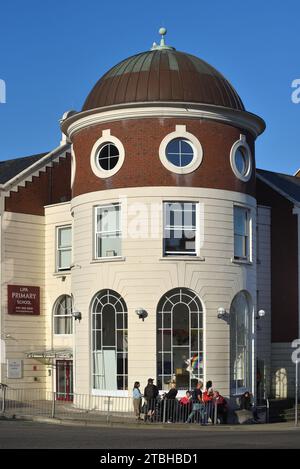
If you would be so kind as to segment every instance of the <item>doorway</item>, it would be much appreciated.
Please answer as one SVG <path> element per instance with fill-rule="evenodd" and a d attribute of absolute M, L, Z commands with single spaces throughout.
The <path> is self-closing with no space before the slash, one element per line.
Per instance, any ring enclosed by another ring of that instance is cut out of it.
<path fill-rule="evenodd" d="M 66 401 L 73 401 L 73 362 L 70 360 L 56 360 L 56 399 Z"/>

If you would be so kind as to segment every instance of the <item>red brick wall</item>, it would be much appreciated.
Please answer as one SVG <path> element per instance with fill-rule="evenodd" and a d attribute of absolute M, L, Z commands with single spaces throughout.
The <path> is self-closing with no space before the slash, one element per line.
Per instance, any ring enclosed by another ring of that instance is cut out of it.
<path fill-rule="evenodd" d="M 257 200 L 258 204 L 266 205 L 271 207 L 271 290 L 272 312 L 272 342 L 291 342 L 298 337 L 298 233 L 297 218 L 293 213 L 293 204 L 258 179 L 257 182 Z"/>
<path fill-rule="evenodd" d="M 71 176 L 71 157 L 69 153 L 66 158 L 61 158 L 58 163 L 54 163 L 53 167 L 49 167 L 45 172 L 41 172 L 38 177 L 33 177 L 32 182 L 27 182 L 25 187 L 19 187 L 18 192 L 11 192 L 9 197 L 5 198 L 5 210 L 9 212 L 13 212 L 37 215 L 44 215 L 44 206 L 70 200 L 71 198 L 70 182 Z"/>
<path fill-rule="evenodd" d="M 255 175 L 248 183 L 244 183 L 237 179 L 232 170 L 230 163 L 230 151 L 234 143 L 239 140 L 241 133 L 246 133 L 247 141 L 251 148 L 254 156 L 254 140 L 252 136 L 241 130 L 225 124 L 209 121 L 194 119 L 185 119 L 157 118 L 156 119 L 126 120 L 97 125 L 86 128 L 74 135 L 73 141 L 76 158 L 76 175 L 73 190 L 73 197 L 89 192 L 117 188 L 153 186 L 177 186 L 215 188 L 235 191 L 255 195 Z M 168 133 L 175 132 L 175 125 L 186 125 L 187 131 L 195 135 L 202 144 L 204 155 L 201 166 L 191 174 L 185 175 L 177 175 L 167 170 L 162 164 L 159 158 L 159 147 L 162 140 Z M 93 145 L 102 135 L 102 130 L 111 129 L 111 134 L 121 140 L 125 149 L 125 161 L 120 171 L 110 178 L 102 179 L 95 176 L 90 167 L 90 156 Z"/>

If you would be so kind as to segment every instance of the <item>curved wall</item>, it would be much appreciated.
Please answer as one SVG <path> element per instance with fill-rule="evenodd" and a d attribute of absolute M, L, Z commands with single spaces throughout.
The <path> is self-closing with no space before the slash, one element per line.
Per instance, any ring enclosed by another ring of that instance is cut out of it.
<path fill-rule="evenodd" d="M 73 187 L 73 198 L 86 193 L 110 189 L 157 186 L 198 187 L 235 191 L 255 196 L 255 170 L 247 183 L 242 182 L 234 175 L 230 162 L 230 152 L 234 143 L 240 139 L 240 135 L 244 134 L 251 149 L 253 161 L 253 167 L 255 168 L 254 138 L 250 133 L 226 124 L 201 119 L 173 118 L 162 117 L 158 118 L 130 119 L 98 124 L 82 129 L 73 135 L 72 140 L 76 161 L 76 172 Z M 188 175 L 179 175 L 171 172 L 164 167 L 159 158 L 159 146 L 166 135 L 175 131 L 176 125 L 186 125 L 186 131 L 196 136 L 203 148 L 203 160 L 198 169 Z M 103 179 L 96 176 L 92 171 L 90 163 L 90 154 L 95 143 L 102 135 L 103 130 L 110 129 L 112 135 L 121 141 L 125 149 L 125 159 L 122 167 L 114 176 Z"/>
<path fill-rule="evenodd" d="M 253 264 L 237 264 L 233 262 L 233 206 L 235 202 L 246 205 L 251 209 L 254 227 L 256 222 L 256 200 L 250 196 L 229 191 L 195 188 L 160 187 L 128 188 L 125 194 L 123 189 L 93 192 L 74 198 L 72 204 L 74 235 L 74 262 L 75 266 L 72 270 L 71 279 L 76 308 L 82 312 L 82 321 L 76 325 L 76 392 L 86 394 L 91 393 L 91 337 L 90 304 L 95 294 L 104 288 L 109 288 L 119 293 L 124 299 L 128 308 L 129 378 L 129 390 L 135 380 L 139 380 L 143 387 L 149 377 L 156 377 L 156 315 L 157 305 L 162 295 L 173 288 L 182 287 L 190 288 L 198 294 L 204 306 L 205 328 L 204 338 L 205 352 L 206 379 L 212 379 L 222 394 L 229 396 L 230 345 L 229 334 L 229 325 L 224 321 L 217 318 L 217 308 L 224 307 L 228 312 L 232 301 L 238 291 L 247 290 L 256 304 L 256 247 L 255 230 L 253 230 Z M 93 257 L 93 215 L 95 206 L 120 201 L 131 217 L 135 215 L 135 210 L 140 208 L 143 226 L 147 225 L 152 208 L 161 206 L 164 200 L 193 201 L 203 204 L 203 245 L 198 259 L 180 259 L 162 258 L 162 219 L 159 209 L 155 210 L 159 225 L 157 238 L 147 237 L 144 233 L 141 239 L 128 236 L 122 241 L 122 259 L 95 261 Z M 135 310 L 140 307 L 146 309 L 149 315 L 143 323 L 135 314 Z"/>

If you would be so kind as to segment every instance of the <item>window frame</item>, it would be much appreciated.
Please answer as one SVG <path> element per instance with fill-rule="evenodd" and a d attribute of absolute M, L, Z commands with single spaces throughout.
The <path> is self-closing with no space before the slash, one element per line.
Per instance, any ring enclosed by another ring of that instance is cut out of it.
<path fill-rule="evenodd" d="M 166 169 L 174 173 L 183 175 L 191 173 L 195 171 L 201 164 L 203 160 L 203 149 L 201 144 L 199 140 L 192 134 L 186 131 L 186 125 L 175 125 L 175 131 L 170 133 L 165 136 L 160 145 L 159 150 L 159 157 L 162 164 Z M 187 141 L 190 144 L 194 151 L 194 155 L 193 159 L 190 164 L 182 167 L 178 167 L 170 162 L 167 156 L 167 147 L 170 142 L 175 139 L 179 139 Z"/>
<path fill-rule="evenodd" d="M 105 129 L 107 130 L 103 130 L 102 135 L 94 144 L 90 156 L 90 162 L 91 168 L 93 172 L 98 178 L 105 179 L 111 177 L 118 172 L 121 168 L 124 162 L 125 158 L 125 150 L 123 145 L 121 141 L 116 137 L 112 135 L 110 129 Z M 110 170 L 106 170 L 102 168 L 98 163 L 98 159 L 99 153 L 104 146 L 110 143 L 115 145 L 119 152 L 119 158 L 118 162 L 114 168 Z"/>
<path fill-rule="evenodd" d="M 122 204 L 119 202 L 106 203 L 108 204 L 94 206 L 94 242 L 93 257 L 94 261 L 108 260 L 113 259 L 120 259 L 122 256 Z M 98 210 L 112 207 L 119 206 L 119 230 L 102 232 L 97 230 L 97 224 Z M 121 242 L 120 251 L 121 252 L 114 256 L 102 256 L 98 255 L 98 237 L 103 233 L 111 234 L 118 233 Z"/>
<path fill-rule="evenodd" d="M 165 384 L 164 379 L 169 377 L 171 382 L 175 373 L 174 352 L 180 349 L 189 349 L 190 360 L 196 354 L 202 357 L 202 367 L 199 367 L 197 375 L 189 374 L 189 388 L 191 389 L 192 385 L 192 381 L 199 379 L 204 380 L 206 371 L 205 348 L 205 312 L 203 303 L 198 294 L 186 287 L 178 287 L 167 292 L 161 297 L 158 303 L 156 311 L 156 318 L 157 322 L 156 329 L 156 353 L 157 375 L 157 382 L 162 384 L 162 390 L 166 390 L 164 387 Z M 187 326 L 188 334 L 188 344 L 181 345 L 174 343 L 174 309 L 179 304 L 184 304 L 188 309 L 189 318 Z M 170 373 L 165 373 L 165 355 L 169 356 L 171 365 Z M 197 330 L 197 350 L 192 348 L 192 334 Z M 169 332 L 170 338 L 170 343 L 169 348 L 166 348 L 165 341 L 165 336 Z M 197 328 L 192 322 L 192 315 L 197 315 Z M 169 326 L 165 324 L 165 316 L 170 315 L 170 321 Z M 181 301 L 174 303 L 174 298 L 179 297 Z M 159 361 L 162 365 L 161 372 L 159 375 Z M 166 305 L 169 303 L 173 305 L 171 309 Z M 189 298 L 189 302 L 184 301 L 185 298 Z M 196 306 L 195 310 L 191 305 Z M 202 349 L 200 346 L 202 343 Z"/>
<path fill-rule="evenodd" d="M 178 257 L 196 258 L 200 256 L 200 205 L 198 201 L 176 200 L 165 200 L 161 203 L 163 203 L 163 234 L 162 246 L 163 252 L 163 258 L 167 258 L 170 259 Z M 166 221 L 166 207 L 168 203 L 169 205 L 176 204 L 189 204 L 195 206 L 195 213 L 196 217 L 195 222 L 195 228 L 190 229 L 185 227 L 184 225 L 178 226 L 174 225 L 174 228 L 167 228 Z M 195 252 L 191 253 L 183 251 L 174 253 L 166 251 L 165 242 L 165 232 L 172 229 L 173 230 L 191 231 L 195 232 Z"/>
<path fill-rule="evenodd" d="M 91 387 L 93 395 L 127 395 L 129 387 L 128 379 L 129 375 L 128 370 L 128 354 L 129 350 L 128 343 L 128 308 L 123 296 L 111 289 L 107 288 L 101 290 L 93 297 L 90 308 L 91 334 Z M 123 381 L 123 388 L 114 390 L 106 389 L 100 389 L 95 386 L 95 379 L 105 375 L 96 372 L 95 365 L 95 354 L 99 353 L 103 354 L 104 349 L 115 349 L 116 355 L 116 360 L 120 354 L 123 364 L 123 371 L 127 369 L 127 373 L 123 372 L 118 374 L 117 363 L 116 364 L 117 373 L 115 378 L 121 377 Z M 103 346 L 103 308 L 109 304 L 114 308 L 115 322 L 115 346 Z M 118 331 L 124 340 L 127 336 L 127 349 L 123 350 L 118 350 Z M 107 297 L 109 301 L 109 297 L 116 299 L 115 303 L 101 302 Z M 97 334 L 100 334 L 100 340 L 101 346 L 99 350 L 97 347 Z M 122 317 L 122 323 L 123 327 L 118 327 L 118 315 Z M 97 316 L 100 316 L 100 328 L 95 327 L 95 323 L 97 326 Z M 97 307 L 100 303 L 102 307 L 101 312 L 97 311 Z M 126 381 L 127 383 L 127 390 L 126 387 Z"/>
<path fill-rule="evenodd" d="M 55 270 L 57 273 L 68 272 L 71 270 L 72 261 L 73 245 L 73 233 L 72 224 L 65 224 L 67 225 L 62 225 L 56 226 L 56 257 L 55 255 L 56 261 L 56 266 Z M 60 230 L 65 229 L 67 228 L 71 230 L 70 241 L 70 246 L 64 247 L 63 248 L 59 247 L 59 234 Z M 60 252 L 63 251 L 70 251 L 70 265 L 69 267 L 65 267 L 63 268 L 59 266 L 60 256 Z"/>
<path fill-rule="evenodd" d="M 250 148 L 246 140 L 246 136 L 241 134 L 240 139 L 234 143 L 231 149 L 230 156 L 230 161 L 233 172 L 237 178 L 243 182 L 248 182 L 251 178 L 253 171 L 253 164 L 252 153 Z M 237 166 L 235 157 L 237 152 L 242 147 L 242 152 L 247 160 L 248 166 L 246 173 L 242 174 L 239 170 Z"/>
<path fill-rule="evenodd" d="M 73 312 L 73 300 L 72 296 L 67 294 L 63 294 L 58 297 L 55 302 L 53 306 L 53 311 L 52 315 L 53 321 L 53 336 L 57 336 L 60 337 L 65 336 L 69 337 L 73 335 L 74 328 L 72 310 Z M 55 318 L 60 319 L 69 319 L 71 324 L 71 331 L 73 332 L 69 333 L 64 332 L 62 333 L 56 332 L 56 323 Z M 70 304 L 71 312 L 68 314 L 64 314 L 60 315 L 54 313 L 56 312 L 58 306 L 62 300 L 67 297 L 67 298 L 70 298 Z"/>
<path fill-rule="evenodd" d="M 253 356 L 251 335 L 253 320 L 253 303 L 250 294 L 246 291 L 239 291 L 234 297 L 230 306 L 230 394 L 233 396 L 238 396 L 251 389 L 252 387 L 252 374 L 253 364 L 252 360 Z M 238 330 L 237 326 L 239 322 L 239 315 L 243 315 L 245 330 L 244 337 L 244 343 L 242 344 L 238 343 Z M 239 370 L 236 365 L 239 353 L 240 351 L 244 359 L 242 371 L 243 371 L 243 387 L 238 384 L 239 379 L 237 377 Z M 244 298 L 246 306 L 246 311 L 234 310 L 235 303 L 242 294 Z"/>
<path fill-rule="evenodd" d="M 233 248 L 234 254 L 233 258 L 235 262 L 247 262 L 252 263 L 252 237 L 253 239 L 252 232 L 252 211 L 250 207 L 238 204 L 234 204 L 233 209 Z M 247 215 L 246 226 L 246 231 L 247 231 L 246 235 L 242 235 L 236 234 L 236 230 L 235 213 L 236 209 L 244 210 Z M 247 249 L 246 256 L 237 256 L 235 249 L 235 242 L 236 236 L 242 237 L 246 238 L 247 244 L 246 242 Z"/>

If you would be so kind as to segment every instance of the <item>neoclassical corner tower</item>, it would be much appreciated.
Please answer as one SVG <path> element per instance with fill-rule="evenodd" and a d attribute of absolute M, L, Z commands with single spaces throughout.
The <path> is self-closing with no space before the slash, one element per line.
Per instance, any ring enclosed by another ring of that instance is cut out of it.
<path fill-rule="evenodd" d="M 154 377 L 163 391 L 175 379 L 179 390 L 189 389 L 199 379 L 212 379 L 224 395 L 232 396 L 246 389 L 255 390 L 255 352 L 256 260 L 255 140 L 265 129 L 264 120 L 245 110 L 242 100 L 229 82 L 214 68 L 199 58 L 176 50 L 165 44 L 165 31 L 162 27 L 160 45 L 154 45 L 151 50 L 125 59 L 102 76 L 88 96 L 81 111 L 68 113 L 62 121 L 62 129 L 72 146 L 72 193 L 71 208 L 73 219 L 73 265 L 71 271 L 71 288 L 76 309 L 82 312 L 82 322 L 76 324 L 75 345 L 75 386 L 78 393 L 101 395 L 126 395 L 135 380 L 145 383 L 148 377 Z M 137 216 L 141 222 L 135 232 L 131 229 Z M 136 310 L 144 310 L 148 316 L 142 321 Z M 195 362 L 192 373 L 187 370 L 187 360 Z M 156 227 L 154 236 L 149 228 L 154 222 Z"/>

